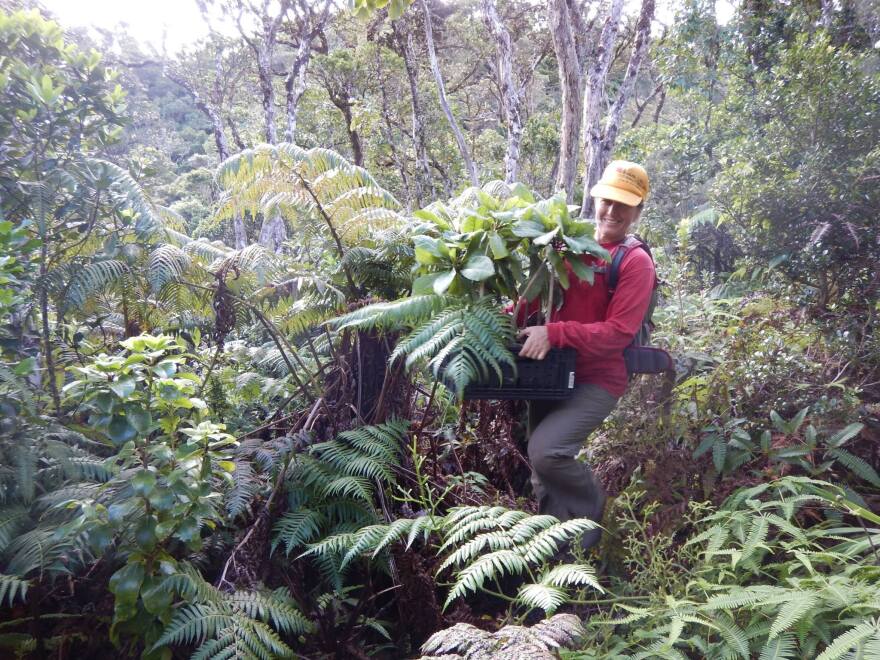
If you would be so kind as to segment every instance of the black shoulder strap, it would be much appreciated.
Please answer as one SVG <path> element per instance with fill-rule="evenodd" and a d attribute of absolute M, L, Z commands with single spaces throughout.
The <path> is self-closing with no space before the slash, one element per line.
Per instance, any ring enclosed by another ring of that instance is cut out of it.
<path fill-rule="evenodd" d="M 616 288 L 619 278 L 619 273 L 621 264 L 628 251 L 634 248 L 641 247 L 646 250 L 653 261 L 653 258 L 645 243 L 633 235 L 628 235 L 622 243 L 617 248 L 612 259 L 608 274 L 607 283 L 609 292 L 613 294 Z"/>

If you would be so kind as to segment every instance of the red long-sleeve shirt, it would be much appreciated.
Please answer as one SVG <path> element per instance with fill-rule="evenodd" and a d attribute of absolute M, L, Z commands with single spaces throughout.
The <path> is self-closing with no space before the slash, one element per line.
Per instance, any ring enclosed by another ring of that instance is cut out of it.
<path fill-rule="evenodd" d="M 577 350 L 575 379 L 577 383 L 592 383 L 602 387 L 615 396 L 622 396 L 626 388 L 628 377 L 622 351 L 629 344 L 640 327 L 649 306 L 656 276 L 652 260 L 643 248 L 633 248 L 628 251 L 620 265 L 619 278 L 614 295 L 610 295 L 606 280 L 607 274 L 597 273 L 593 286 L 577 278 L 568 266 L 570 286 L 565 292 L 563 306 L 552 314 L 551 322 L 547 324 L 549 342 L 556 348 L 571 347 Z M 586 265 L 601 266 L 607 264 L 593 256 L 586 255 L 581 257 Z M 619 244 L 602 244 L 613 255 Z"/>

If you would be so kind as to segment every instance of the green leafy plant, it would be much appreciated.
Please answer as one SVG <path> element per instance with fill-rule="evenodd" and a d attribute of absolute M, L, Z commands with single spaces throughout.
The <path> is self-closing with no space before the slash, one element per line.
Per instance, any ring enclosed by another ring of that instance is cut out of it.
<path fill-rule="evenodd" d="M 560 294 L 553 295 L 557 280 L 564 289 L 570 285 L 567 264 L 578 277 L 592 282 L 593 271 L 580 260 L 583 253 L 607 258 L 607 252 L 592 239 L 593 224 L 573 219 L 562 195 L 539 201 L 520 184 L 510 187 L 500 182 L 493 182 L 481 188 L 469 188 L 447 204 L 436 202 L 412 215 L 421 222 L 412 229 L 415 263 L 411 296 L 394 302 L 372 304 L 333 320 L 336 329 L 352 328 L 411 331 L 398 342 L 391 359 L 405 359 L 407 368 L 426 361 L 435 378 L 449 384 L 459 396 L 471 380 L 502 379 L 502 364 L 515 369 L 515 362 L 508 348 L 514 336 L 511 319 L 500 311 L 503 300 L 532 301 L 541 297 L 547 309 L 563 300 Z"/>
<path fill-rule="evenodd" d="M 81 537 L 83 544 L 99 555 L 112 549 L 126 562 L 110 577 L 109 588 L 116 600 L 112 636 L 137 631 L 151 644 L 158 635 L 157 621 L 170 614 L 171 599 L 155 596 L 153 589 L 160 578 L 174 571 L 176 555 L 202 547 L 202 530 L 214 528 L 222 519 L 220 505 L 224 485 L 229 486 L 235 466 L 231 459 L 236 440 L 224 431 L 224 426 L 203 419 L 204 403 L 196 394 L 200 378 L 185 369 L 186 355 L 183 342 L 170 337 L 142 335 L 121 342 L 127 353 L 119 356 L 101 356 L 87 366 L 71 368 L 79 377 L 64 388 L 66 397 L 88 412 L 88 425 L 117 450 L 108 463 L 112 476 L 88 497 L 73 494 L 68 498 L 55 497 L 57 507 L 76 511 L 72 519 L 62 528 L 66 537 Z"/>
<path fill-rule="evenodd" d="M 830 484 L 805 477 L 789 477 L 736 491 L 719 509 L 698 521 L 698 532 L 685 543 L 685 550 L 700 549 L 700 558 L 693 567 L 691 581 L 667 595 L 645 594 L 649 604 L 636 606 L 621 602 L 616 605 L 626 615 L 602 622 L 615 632 L 604 638 L 602 654 L 613 648 L 617 658 L 682 658 L 694 653 L 704 657 L 821 658 L 825 660 L 846 657 L 852 650 L 871 658 L 880 635 L 877 572 L 874 553 L 880 533 L 879 517 L 846 498 L 845 490 Z M 860 524 L 846 524 L 844 516 L 854 517 Z M 822 522 L 806 524 L 818 516 Z M 587 653 L 575 657 L 597 657 Z"/>
<path fill-rule="evenodd" d="M 425 541 L 434 532 L 442 538 L 435 551 L 442 559 L 437 574 L 450 570 L 454 577 L 444 607 L 448 607 L 457 598 L 480 592 L 502 599 L 515 608 L 542 609 L 550 615 L 563 604 L 575 600 L 570 590 L 588 588 L 603 592 L 592 567 L 583 563 L 563 564 L 554 560 L 569 543 L 574 543 L 585 532 L 596 528 L 596 524 L 588 519 L 575 519 L 562 522 L 550 515 L 533 515 L 499 506 L 454 507 L 447 515 L 399 519 L 389 524 L 378 524 L 362 528 L 353 533 L 332 536 L 312 546 L 307 554 L 320 556 L 332 552 L 343 552 L 345 565 L 364 554 L 376 557 L 392 544 L 405 540 L 407 549 L 421 536 Z M 513 597 L 504 593 L 499 581 L 510 576 L 522 576 L 525 581 Z"/>

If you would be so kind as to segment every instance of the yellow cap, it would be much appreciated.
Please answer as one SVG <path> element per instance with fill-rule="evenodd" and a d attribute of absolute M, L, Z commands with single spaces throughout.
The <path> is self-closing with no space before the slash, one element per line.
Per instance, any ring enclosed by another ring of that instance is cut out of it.
<path fill-rule="evenodd" d="M 632 162 L 621 160 L 614 160 L 606 167 L 599 182 L 590 189 L 591 196 L 620 202 L 630 206 L 637 206 L 646 199 L 649 191 L 649 182 L 646 170 L 640 165 Z"/>

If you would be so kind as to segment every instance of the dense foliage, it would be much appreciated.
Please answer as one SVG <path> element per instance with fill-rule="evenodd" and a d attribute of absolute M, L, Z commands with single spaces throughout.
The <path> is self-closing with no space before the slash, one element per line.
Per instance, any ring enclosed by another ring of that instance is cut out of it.
<path fill-rule="evenodd" d="M 516 0 L 455 3 L 357 0 L 351 12 L 300 2 L 274 24 L 272 2 L 249 18 L 264 31 L 210 39 L 155 62 L 122 30 L 100 48 L 82 33 L 66 33 L 41 9 L 0 2 L 0 550 L 0 653 L 3 657 L 388 658 L 447 653 L 518 657 L 512 643 L 573 658 L 880 658 L 880 344 L 877 339 L 880 88 L 876 2 L 742 3 L 729 24 L 717 22 L 712 1 L 683 0 L 637 74 L 614 154 L 646 163 L 654 188 L 641 222 L 665 281 L 654 340 L 676 356 L 675 382 L 641 376 L 584 453 L 611 497 L 602 522 L 538 515 L 530 498 L 523 404 L 461 400 L 468 382 L 498 377 L 512 363 L 518 307 L 554 309 L 575 276 L 592 284 L 593 272 L 574 255 L 607 256 L 580 210 L 582 190 L 556 190 L 561 90 L 545 7 Z M 629 17 L 608 69 L 607 88 L 625 87 L 637 27 Z M 437 102 L 432 64 L 447 78 L 444 95 L 465 131 L 464 150 Z M 489 8 L 506 27 L 512 65 L 499 65 Z M 500 180 L 508 170 L 515 117 L 522 119 L 518 182 Z M 202 2 L 207 17 L 259 11 L 257 4 Z M 585 556 L 576 540 L 599 523 L 606 531 L 599 549 Z M 584 44 L 605 35 L 601 19 L 581 25 Z M 473 158 L 482 185 L 471 185 L 465 154 Z M 428 52 L 425 11 L 435 24 Z"/>

